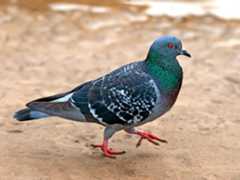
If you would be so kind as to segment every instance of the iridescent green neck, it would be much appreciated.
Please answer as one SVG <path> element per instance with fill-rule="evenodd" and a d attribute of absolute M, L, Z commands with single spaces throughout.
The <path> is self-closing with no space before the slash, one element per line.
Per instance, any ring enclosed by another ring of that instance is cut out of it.
<path fill-rule="evenodd" d="M 182 69 L 175 57 L 161 57 L 158 53 L 155 57 L 153 53 L 152 52 L 150 57 L 149 55 L 146 60 L 147 67 L 148 71 L 153 77 L 154 79 L 158 80 L 160 85 L 160 89 L 165 92 L 169 92 L 178 88 L 181 86 L 182 76 Z M 160 59 L 164 58 L 164 61 Z"/>

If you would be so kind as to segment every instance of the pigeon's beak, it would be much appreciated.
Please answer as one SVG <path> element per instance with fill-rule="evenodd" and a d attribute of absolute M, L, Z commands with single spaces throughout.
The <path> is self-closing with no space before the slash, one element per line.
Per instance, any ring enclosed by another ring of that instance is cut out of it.
<path fill-rule="evenodd" d="M 191 55 L 191 54 L 186 51 L 188 50 L 181 50 L 179 54 L 179 55 L 183 55 L 189 57 L 190 59 Z"/>

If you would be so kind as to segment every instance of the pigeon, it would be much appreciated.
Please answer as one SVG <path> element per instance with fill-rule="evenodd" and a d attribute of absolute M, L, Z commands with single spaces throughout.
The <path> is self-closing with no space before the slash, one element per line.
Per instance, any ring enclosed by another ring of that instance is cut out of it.
<path fill-rule="evenodd" d="M 136 127 L 156 119 L 171 109 L 175 102 L 181 88 L 183 77 L 183 71 L 176 57 L 180 55 L 191 57 L 190 53 L 182 49 L 182 42 L 176 36 L 166 35 L 156 39 L 151 46 L 145 59 L 125 65 L 97 79 L 86 82 L 75 88 L 67 92 L 47 97 L 37 99 L 26 104 L 26 108 L 20 110 L 14 114 L 14 118 L 20 121 L 24 121 L 35 120 L 55 116 L 79 122 L 90 122 L 97 123 L 105 127 L 104 132 L 103 144 L 93 145 L 93 147 L 98 148 L 102 151 L 105 157 L 114 158 L 118 155 L 125 153 L 125 151 L 115 151 L 109 147 L 109 139 L 118 131 L 123 130 L 128 133 L 138 135 L 140 138 L 137 144 L 137 147 L 141 145 L 142 140 L 146 139 L 151 143 L 159 146 L 159 142 L 167 143 L 167 141 L 149 132 L 136 129 Z"/>

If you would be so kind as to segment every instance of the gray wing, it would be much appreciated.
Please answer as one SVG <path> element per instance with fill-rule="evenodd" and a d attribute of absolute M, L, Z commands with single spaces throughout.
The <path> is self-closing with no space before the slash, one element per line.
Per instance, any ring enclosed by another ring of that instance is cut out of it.
<path fill-rule="evenodd" d="M 79 108 L 85 116 L 98 122 L 105 125 L 112 124 L 116 124 L 129 125 L 137 123 L 142 121 L 146 119 L 152 112 L 152 110 L 156 104 L 157 100 L 157 92 L 155 83 L 151 76 L 146 73 L 139 64 L 134 63 L 123 67 L 97 80 L 92 82 L 88 88 L 82 88 L 74 93 L 71 99 L 75 106 Z"/>

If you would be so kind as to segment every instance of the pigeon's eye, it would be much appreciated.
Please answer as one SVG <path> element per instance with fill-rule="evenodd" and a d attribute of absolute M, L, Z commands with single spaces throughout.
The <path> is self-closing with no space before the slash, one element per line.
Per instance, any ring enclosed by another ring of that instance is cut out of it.
<path fill-rule="evenodd" d="M 174 49 L 174 44 L 172 43 L 168 43 L 168 48 L 172 49 L 173 47 Z"/>

